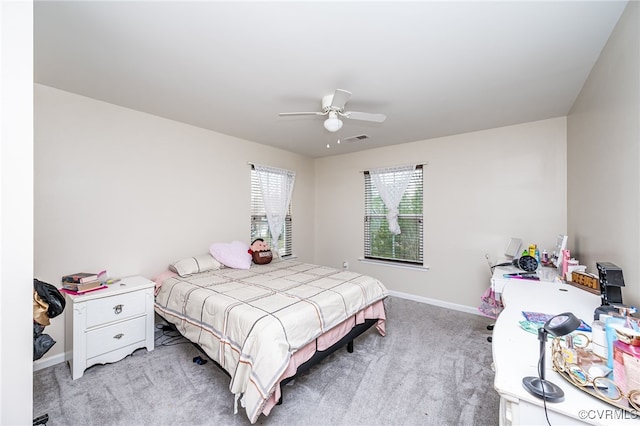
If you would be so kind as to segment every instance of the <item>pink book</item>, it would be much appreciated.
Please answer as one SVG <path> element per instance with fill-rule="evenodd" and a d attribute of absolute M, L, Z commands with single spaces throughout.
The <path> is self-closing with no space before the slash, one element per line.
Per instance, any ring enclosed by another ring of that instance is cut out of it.
<path fill-rule="evenodd" d="M 102 286 L 98 287 L 87 290 L 86 291 L 78 292 L 68 289 L 64 288 L 60 288 L 59 290 L 66 293 L 73 295 L 81 295 L 97 290 L 105 288 L 107 288 L 106 284 Z"/>

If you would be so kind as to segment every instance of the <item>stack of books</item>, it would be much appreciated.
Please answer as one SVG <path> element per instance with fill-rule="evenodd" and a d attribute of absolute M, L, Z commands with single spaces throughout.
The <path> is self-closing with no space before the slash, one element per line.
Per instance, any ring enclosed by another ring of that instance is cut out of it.
<path fill-rule="evenodd" d="M 90 291 L 106 288 L 105 282 L 106 280 L 106 270 L 99 273 L 91 273 L 81 272 L 63 276 L 62 279 L 62 290 L 71 294 L 83 294 Z"/>

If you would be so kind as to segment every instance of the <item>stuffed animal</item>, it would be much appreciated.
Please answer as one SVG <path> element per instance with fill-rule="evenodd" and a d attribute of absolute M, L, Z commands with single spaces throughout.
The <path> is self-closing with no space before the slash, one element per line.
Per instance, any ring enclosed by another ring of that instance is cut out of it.
<path fill-rule="evenodd" d="M 272 253 L 267 243 L 261 238 L 256 238 L 251 244 L 248 253 L 252 255 L 253 262 L 261 265 L 270 263 L 272 259 Z"/>

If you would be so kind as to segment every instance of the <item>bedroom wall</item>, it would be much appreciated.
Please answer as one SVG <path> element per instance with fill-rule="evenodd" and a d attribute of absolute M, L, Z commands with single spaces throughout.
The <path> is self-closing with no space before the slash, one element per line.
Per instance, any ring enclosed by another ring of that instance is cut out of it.
<path fill-rule="evenodd" d="M 107 269 L 112 276 L 141 275 L 151 277 L 164 270 L 171 261 L 208 252 L 211 242 L 250 241 L 250 161 L 297 171 L 292 201 L 295 256 L 306 261 L 313 261 L 314 181 L 314 165 L 310 159 L 295 154 L 80 96 L 42 85 L 35 84 L 34 207 L 34 275 L 42 280 L 59 285 L 61 276 L 73 272 Z M 53 319 L 46 331 L 58 342 L 43 359 L 62 356 L 64 345 L 64 322 L 61 316 Z"/>
<path fill-rule="evenodd" d="M 623 292 L 623 301 L 630 305 L 640 306 L 640 201 L 640 78 L 640 2 L 629 2 L 623 14 L 568 116 L 568 235 L 576 257 L 592 271 L 596 271 L 596 261 L 610 261 L 622 268 L 625 281 Z"/>
<path fill-rule="evenodd" d="M 524 244 L 535 243 L 542 249 L 552 250 L 557 234 L 566 232 L 566 119 L 562 117 L 553 119 L 405 144 L 316 160 L 316 188 L 315 255 L 318 263 L 341 267 L 343 259 L 349 261 L 350 269 L 380 278 L 390 290 L 441 305 L 475 312 L 483 292 L 488 288 L 490 275 L 485 253 L 489 254 L 493 263 L 503 253 L 510 237 L 521 237 Z M 424 169 L 424 257 L 428 270 L 400 268 L 357 261 L 363 254 L 364 179 L 361 170 L 415 162 L 428 162 Z"/>

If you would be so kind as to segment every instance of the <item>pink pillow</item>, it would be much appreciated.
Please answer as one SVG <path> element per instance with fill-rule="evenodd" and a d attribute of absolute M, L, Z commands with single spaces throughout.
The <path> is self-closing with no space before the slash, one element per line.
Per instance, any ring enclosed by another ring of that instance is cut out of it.
<path fill-rule="evenodd" d="M 252 260 L 252 256 L 248 252 L 249 248 L 249 244 L 239 241 L 234 241 L 230 243 L 214 243 L 210 246 L 209 250 L 212 256 L 219 262 L 228 267 L 238 269 L 250 269 Z"/>

